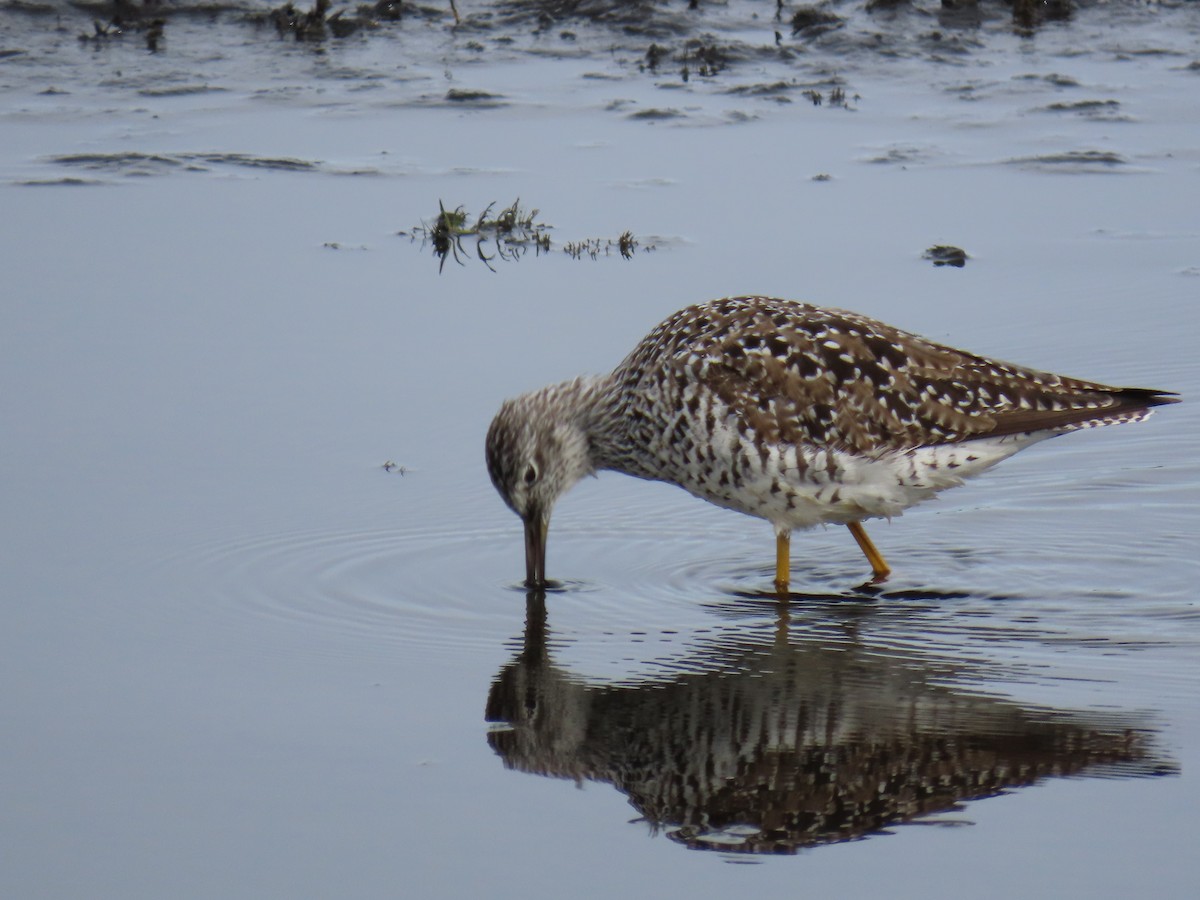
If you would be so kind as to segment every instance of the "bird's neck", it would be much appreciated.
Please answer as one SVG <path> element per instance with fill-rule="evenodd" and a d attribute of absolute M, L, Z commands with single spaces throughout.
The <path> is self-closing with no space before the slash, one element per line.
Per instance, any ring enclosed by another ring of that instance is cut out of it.
<path fill-rule="evenodd" d="M 577 378 L 545 389 L 554 395 L 554 405 L 559 407 L 558 421 L 572 429 L 576 429 L 586 449 L 590 471 L 609 469 L 624 470 L 620 462 L 624 455 L 622 451 L 622 436 L 625 432 L 625 423 L 618 399 L 617 385 L 611 376 L 592 376 Z"/>

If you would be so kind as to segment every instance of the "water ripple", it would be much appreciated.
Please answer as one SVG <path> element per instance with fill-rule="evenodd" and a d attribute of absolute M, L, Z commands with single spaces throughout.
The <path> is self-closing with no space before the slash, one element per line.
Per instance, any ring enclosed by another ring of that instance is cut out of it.
<path fill-rule="evenodd" d="M 1157 582 L 1154 573 L 1184 551 L 1171 532 L 1130 558 L 1096 558 L 1077 552 L 1080 543 L 1102 546 L 1112 536 L 1103 516 L 1070 514 L 1071 528 L 1030 537 L 1028 501 L 955 511 L 956 532 L 943 527 L 939 516 L 912 516 L 892 530 L 880 525 L 872 533 L 898 570 L 886 585 L 865 585 L 866 565 L 842 528 L 795 536 L 792 593 L 784 605 L 772 589 L 773 541 L 768 525 L 708 508 L 685 496 L 611 479 L 608 491 L 571 499 L 550 532 L 551 573 L 563 578 L 547 599 L 554 628 L 553 645 L 574 670 L 614 682 L 640 679 L 647 671 L 687 670 L 699 645 L 763 639 L 784 616 L 793 632 L 883 655 L 950 657 L 972 671 L 971 681 L 1042 683 L 1050 677 L 1102 684 L 1146 654 L 1171 657 L 1198 649 L 1200 609 L 1181 600 L 1178 587 Z M 462 659 L 509 644 L 520 625 L 524 609 L 520 524 L 501 509 L 471 524 L 278 531 L 176 544 L 186 548 L 149 566 L 169 585 L 156 594 L 186 598 L 147 614 L 178 640 L 224 640 L 262 652 L 347 655 L 405 653 L 414 658 Z M 477 493 L 487 485 L 442 506 L 486 509 Z M 178 628 L 179 605 L 203 619 L 196 628 Z M 1042 497 L 1043 506 L 1057 507 L 1059 496 Z"/>
<path fill-rule="evenodd" d="M 490 546 L 480 535 L 382 529 L 369 531 L 303 531 L 266 534 L 198 544 L 155 567 L 175 580 L 188 579 L 201 585 L 194 593 L 206 597 L 210 623 L 230 635 L 246 632 L 248 639 L 260 640 L 262 632 L 273 633 L 282 645 L 296 646 L 286 635 L 304 634 L 308 642 L 327 642 L 329 652 L 357 653 L 369 649 L 386 651 L 418 646 L 431 653 L 490 643 L 512 625 L 505 604 L 483 604 L 457 575 L 476 544 Z"/>

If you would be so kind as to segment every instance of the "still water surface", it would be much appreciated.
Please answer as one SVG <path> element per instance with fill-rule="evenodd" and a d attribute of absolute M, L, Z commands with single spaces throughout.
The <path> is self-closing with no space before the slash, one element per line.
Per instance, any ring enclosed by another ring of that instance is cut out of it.
<path fill-rule="evenodd" d="M 156 54 L 141 31 L 81 42 L 97 12 L 0 7 L 1 382 L 0 649 L 0 762 L 8 775 L 0 821 L 0 894 L 17 897 L 729 896 L 737 892 L 926 896 L 1195 897 L 1200 881 L 1194 822 L 1200 798 L 1200 612 L 1197 608 L 1198 392 L 1200 13 L 1192 4 L 1089 6 L 1028 36 L 1012 32 L 1007 8 L 984 5 L 978 21 L 949 20 L 931 6 L 874 15 L 835 3 L 846 24 L 824 34 L 792 35 L 767 5 L 741 2 L 692 12 L 663 6 L 621 26 L 461 5 L 462 27 L 434 8 L 339 39 L 297 42 L 252 19 L 270 4 L 171 10 Z M 769 596 L 774 544 L 768 525 L 703 505 L 677 489 L 606 475 L 581 485 L 559 505 L 550 539 L 550 570 L 568 589 L 526 598 L 519 524 L 495 497 L 482 464 L 482 434 L 502 398 L 571 375 L 608 370 L 664 315 L 692 301 L 756 291 L 855 309 L 972 350 L 1095 380 L 1179 390 L 1186 399 L 1142 424 L 1052 440 L 871 534 L 898 571 L 882 588 L 863 589 L 864 562 L 843 528 L 795 535 L 792 602 Z M 471 212 L 517 200 L 549 228 L 551 251 L 483 266 L 472 238 L 443 267 L 413 231 L 444 206 Z M 571 259 L 565 243 L 614 240 L 628 229 L 639 250 Z M 967 250 L 965 268 L 934 267 L 921 253 L 939 243 Z"/>

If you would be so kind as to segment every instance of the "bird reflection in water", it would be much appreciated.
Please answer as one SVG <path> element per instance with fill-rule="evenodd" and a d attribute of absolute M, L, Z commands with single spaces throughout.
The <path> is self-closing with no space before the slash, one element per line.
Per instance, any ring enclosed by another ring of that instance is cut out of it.
<path fill-rule="evenodd" d="M 702 648 L 660 679 L 618 684 L 589 684 L 556 665 L 549 649 L 544 593 L 533 591 L 527 595 L 527 618 L 521 651 L 496 675 L 487 700 L 486 719 L 499 724 L 487 737 L 508 768 L 552 777 L 610 783 L 624 794 L 652 829 L 689 848 L 748 853 L 794 853 L 803 848 L 866 837 L 898 824 L 960 808 L 961 802 L 989 797 L 1054 777 L 1096 775 L 1132 777 L 1174 774 L 1178 767 L 1154 748 L 1154 732 L 1143 714 L 1029 708 L 945 686 L 955 665 L 861 646 L 850 621 L 842 639 L 788 634 L 788 606 L 781 604 L 775 634 L 728 636 Z"/>

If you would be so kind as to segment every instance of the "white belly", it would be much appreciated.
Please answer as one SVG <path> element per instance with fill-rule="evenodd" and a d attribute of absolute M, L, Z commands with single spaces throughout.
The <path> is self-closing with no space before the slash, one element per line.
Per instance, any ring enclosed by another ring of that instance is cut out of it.
<path fill-rule="evenodd" d="M 806 528 L 825 523 L 847 523 L 872 518 L 890 518 L 948 488 L 956 486 L 1033 443 L 1053 435 L 1045 432 L 1034 435 L 1015 435 L 884 453 L 867 457 L 838 452 L 810 451 L 800 456 L 794 447 L 771 452 L 765 461 L 757 457 L 733 456 L 729 466 L 738 468 L 739 476 L 734 483 L 719 485 L 707 480 L 690 491 L 698 496 L 722 506 L 768 520 L 781 529 Z"/>

